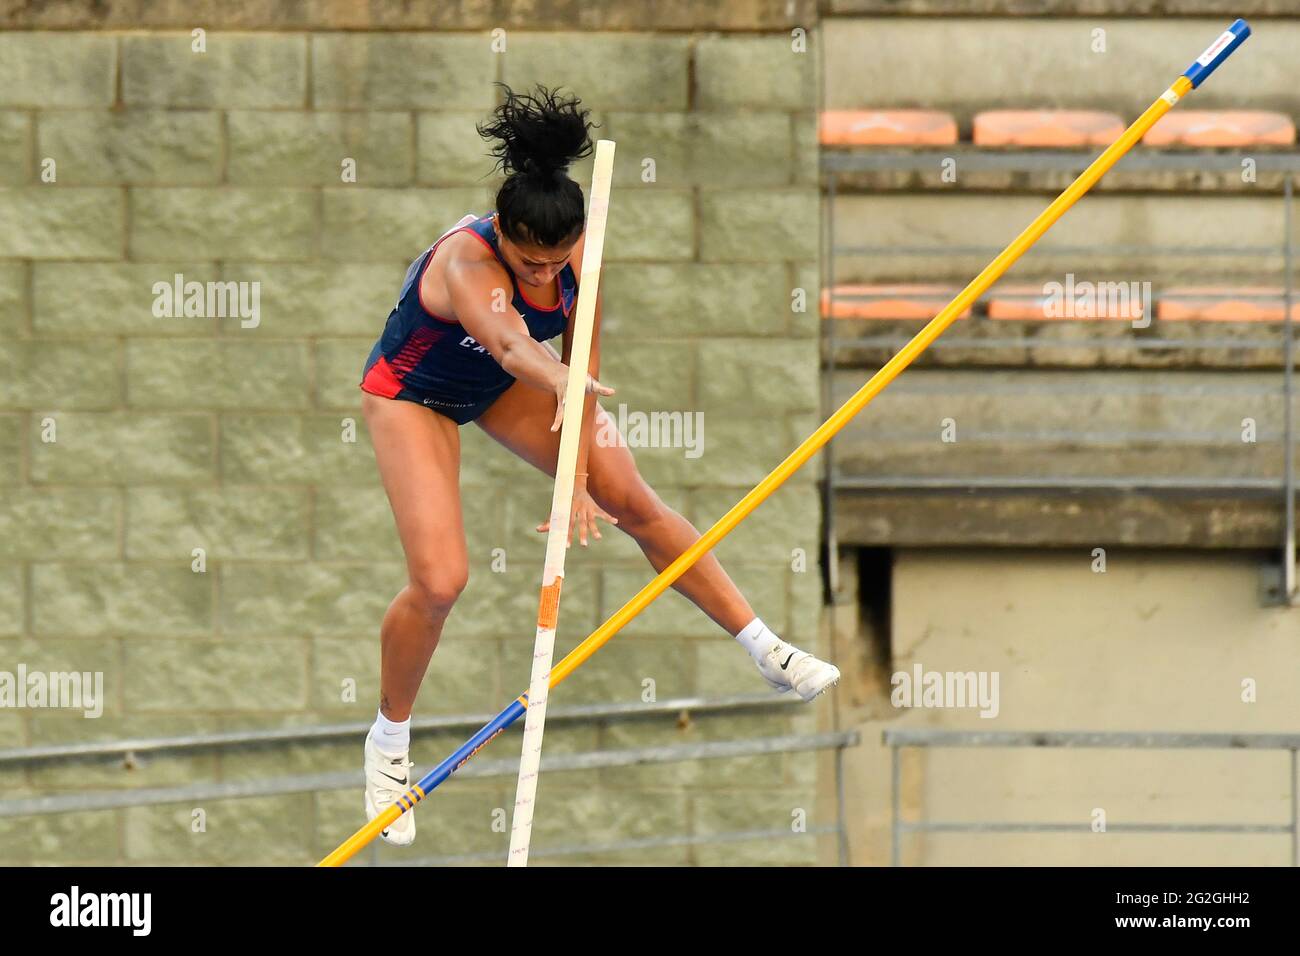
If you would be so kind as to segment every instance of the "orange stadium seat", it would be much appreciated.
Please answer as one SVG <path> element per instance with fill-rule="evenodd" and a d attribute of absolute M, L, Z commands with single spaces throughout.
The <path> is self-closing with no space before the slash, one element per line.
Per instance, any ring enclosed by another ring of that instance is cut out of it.
<path fill-rule="evenodd" d="M 957 126 L 955 118 L 947 112 L 926 110 L 833 110 L 820 113 L 819 141 L 822 145 L 833 146 L 886 145 L 897 146 L 949 145 L 957 142 Z"/>
<path fill-rule="evenodd" d="M 1284 289 L 1277 287 L 1244 287 L 1187 286 L 1166 288 L 1158 303 L 1156 312 L 1158 320 L 1167 321 L 1281 322 L 1285 320 Z M 1300 320 L 1300 292 L 1292 301 L 1291 315 L 1293 321 Z"/>
<path fill-rule="evenodd" d="M 930 320 L 961 290 L 958 286 L 915 284 L 845 284 L 835 286 L 835 299 L 832 304 L 830 290 L 823 290 L 821 304 L 822 317 L 842 319 Z M 971 314 L 969 308 L 958 317 L 965 319 Z"/>
<path fill-rule="evenodd" d="M 1123 131 L 1126 126 L 1117 114 L 1098 111 L 1064 110 L 996 110 L 977 113 L 973 121 L 973 142 L 980 146 L 1051 147 L 1076 147 L 1111 144 Z"/>
<path fill-rule="evenodd" d="M 998 286 L 988 299 L 988 318 L 998 320 L 1050 321 L 1106 321 L 1110 320 L 1133 321 L 1143 317 L 1142 302 L 1127 298 L 1114 314 L 1092 315 L 1067 314 L 1076 310 L 1059 308 L 1064 303 L 1058 303 L 1058 311 L 1066 314 L 1049 315 L 1049 296 L 1044 291 L 1044 283 L 1032 284 L 1013 284 Z"/>
<path fill-rule="evenodd" d="M 1143 144 L 1156 147 L 1171 146 L 1216 147 L 1262 145 L 1290 145 L 1296 142 L 1296 130 L 1293 121 L 1286 115 L 1274 112 L 1226 110 L 1200 111 L 1172 111 L 1160 119 L 1143 138 Z"/>

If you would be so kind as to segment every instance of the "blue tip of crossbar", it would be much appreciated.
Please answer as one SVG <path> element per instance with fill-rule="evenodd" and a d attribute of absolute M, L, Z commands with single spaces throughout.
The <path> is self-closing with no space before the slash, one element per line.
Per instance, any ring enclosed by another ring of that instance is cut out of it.
<path fill-rule="evenodd" d="M 1198 57 L 1183 75 L 1190 80 L 1195 90 L 1252 32 L 1245 20 L 1239 18 L 1210 45 L 1202 55 Z"/>

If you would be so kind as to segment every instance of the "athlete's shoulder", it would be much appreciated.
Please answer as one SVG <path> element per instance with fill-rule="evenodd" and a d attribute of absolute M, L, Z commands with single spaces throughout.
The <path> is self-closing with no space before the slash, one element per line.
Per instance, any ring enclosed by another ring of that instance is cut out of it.
<path fill-rule="evenodd" d="M 494 249 L 482 233 L 471 226 L 458 229 L 445 236 L 440 242 L 440 246 L 447 247 L 448 251 L 453 254 L 450 258 L 473 261 L 486 260 L 497 261 Z"/>
<path fill-rule="evenodd" d="M 442 263 L 442 273 L 448 286 L 456 285 L 462 288 L 475 288 L 498 287 L 509 284 L 509 277 L 504 266 L 491 249 L 474 233 L 467 231 L 447 237 L 443 246 L 451 244 Z"/>
<path fill-rule="evenodd" d="M 449 278 L 454 275 L 461 277 L 477 278 L 487 274 L 499 282 L 498 276 L 505 274 L 505 269 L 489 239 L 483 233 L 483 220 L 477 220 L 467 225 L 463 224 L 440 240 L 440 253 L 445 246 L 445 254 L 439 256 L 443 270 Z M 486 225 L 491 229 L 491 222 L 489 218 Z"/>

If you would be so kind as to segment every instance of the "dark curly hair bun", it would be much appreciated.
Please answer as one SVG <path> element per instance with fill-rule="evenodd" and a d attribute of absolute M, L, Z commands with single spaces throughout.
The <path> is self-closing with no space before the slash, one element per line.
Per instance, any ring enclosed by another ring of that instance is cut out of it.
<path fill-rule="evenodd" d="M 539 85 L 534 92 L 518 93 L 500 83 L 506 98 L 493 112 L 491 120 L 476 127 L 480 135 L 495 142 L 490 151 L 507 177 L 497 194 L 496 207 L 502 229 L 511 239 L 548 247 L 561 246 L 577 240 L 585 222 L 582 190 L 566 173 L 571 163 L 592 153 L 590 111 L 582 108 L 579 99 Z"/>

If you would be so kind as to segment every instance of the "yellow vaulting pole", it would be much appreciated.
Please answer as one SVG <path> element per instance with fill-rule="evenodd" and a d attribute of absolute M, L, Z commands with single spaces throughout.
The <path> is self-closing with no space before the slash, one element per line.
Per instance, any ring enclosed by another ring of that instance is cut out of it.
<path fill-rule="evenodd" d="M 1149 109 L 947 305 L 849 399 L 787 457 L 684 552 L 553 668 L 551 686 L 557 686 L 730 532 L 829 441 L 946 330 L 954 320 L 968 308 L 1058 220 L 1172 105 L 1160 98 Z M 1182 83 L 1190 90 L 1190 82 L 1181 77 L 1174 87 Z"/>
<path fill-rule="evenodd" d="M 551 670 L 549 689 L 560 684 L 713 547 L 802 466 L 945 331 L 950 324 L 982 295 L 1156 123 L 1188 92 L 1198 87 L 1251 33 L 1246 21 L 1238 19 L 1106 150 L 940 312 L 845 403 L 705 533 Z M 415 804 L 461 767 L 525 711 L 528 694 L 522 694 L 458 750 L 416 784 L 398 803 L 355 833 L 318 864 L 324 866 L 341 866 L 403 812 L 413 812 Z"/>
<path fill-rule="evenodd" d="M 1176 81 L 1145 112 L 995 258 L 966 287 L 828 419 L 767 476 L 671 564 L 552 669 L 552 688 L 564 680 L 745 518 L 817 452 L 925 350 L 991 286 L 1184 96 L 1214 70 L 1250 33 L 1245 21 L 1239 19 Z"/>

